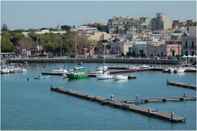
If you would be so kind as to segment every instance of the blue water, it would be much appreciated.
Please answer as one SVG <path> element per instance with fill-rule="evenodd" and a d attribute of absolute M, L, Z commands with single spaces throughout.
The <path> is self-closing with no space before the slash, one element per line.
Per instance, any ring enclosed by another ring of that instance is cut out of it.
<path fill-rule="evenodd" d="M 32 78 L 38 75 L 43 71 L 48 71 L 54 68 L 62 67 L 63 64 L 32 64 L 27 67 L 28 71 L 27 73 L 21 73 L 5 75 L 1 75 L 1 129 L 16 129 L 20 130 L 24 129 L 36 129 L 47 130 L 51 129 L 55 130 L 62 129 L 104 129 L 113 130 L 117 129 L 124 130 L 136 129 L 141 130 L 146 129 L 164 129 L 171 130 L 188 129 L 196 129 L 196 102 L 193 101 L 189 102 L 181 102 L 173 103 L 171 102 L 140 105 L 146 107 L 150 107 L 166 112 L 174 112 L 178 115 L 186 117 L 186 123 L 170 123 L 170 122 L 148 117 L 138 114 L 132 112 L 128 112 L 112 108 L 69 96 L 59 94 L 54 92 L 50 92 L 50 86 L 61 87 L 67 89 L 77 90 L 92 95 L 97 95 L 107 97 L 109 97 L 113 94 L 115 98 L 126 99 L 135 99 L 136 96 L 140 97 L 173 96 L 179 96 L 185 93 L 189 95 L 196 95 L 193 90 L 179 88 L 166 85 L 166 80 L 173 80 L 192 84 L 196 84 L 196 77 L 194 73 L 186 73 L 182 75 L 174 74 L 166 74 L 159 72 L 143 72 L 131 73 L 137 77 L 137 79 L 133 80 L 119 82 L 111 80 L 105 81 L 100 81 L 94 78 L 75 81 L 68 81 L 59 76 L 53 76 L 37 80 Z M 85 64 L 90 70 L 94 70 L 97 65 L 95 64 Z M 65 64 L 68 68 L 73 66 L 73 64 Z M 30 78 L 29 82 L 26 78 Z"/>

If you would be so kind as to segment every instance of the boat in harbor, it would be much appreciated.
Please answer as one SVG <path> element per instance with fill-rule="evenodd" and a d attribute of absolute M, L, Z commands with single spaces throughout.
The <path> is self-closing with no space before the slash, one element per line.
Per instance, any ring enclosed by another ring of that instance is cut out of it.
<path fill-rule="evenodd" d="M 96 72 L 94 73 L 98 74 L 102 74 L 108 70 L 108 66 L 100 66 L 96 68 Z"/>
<path fill-rule="evenodd" d="M 176 69 L 175 68 L 174 73 L 184 73 L 185 72 L 185 68 L 180 67 Z"/>
<path fill-rule="evenodd" d="M 6 74 L 10 73 L 10 70 L 7 68 L 1 68 L 0 72 L 2 73 L 0 74 Z"/>
<path fill-rule="evenodd" d="M 104 73 L 96 75 L 96 78 L 99 80 L 103 80 L 112 79 L 114 77 L 107 72 L 104 72 Z"/>
<path fill-rule="evenodd" d="M 184 73 L 186 69 L 181 67 L 177 68 L 169 68 L 163 69 L 163 72 L 166 73 Z"/>
<path fill-rule="evenodd" d="M 9 66 L 3 66 L 0 71 L 2 75 L 3 74 L 14 73 L 20 73 L 25 72 L 28 70 L 26 69 L 21 67 Z"/>
<path fill-rule="evenodd" d="M 162 72 L 165 73 L 174 73 L 175 69 L 173 68 L 165 68 L 165 70 L 164 68 Z"/>
<path fill-rule="evenodd" d="M 14 67 L 14 72 L 26 72 L 27 70 L 27 69 L 20 67 L 16 67 L 15 69 Z"/>
<path fill-rule="evenodd" d="M 67 70 L 63 68 L 58 68 L 60 69 L 53 69 L 52 72 L 55 73 L 60 73 L 65 74 L 69 72 Z"/>
<path fill-rule="evenodd" d="M 122 75 L 116 75 L 112 78 L 115 80 L 128 80 L 128 76 Z"/>
<path fill-rule="evenodd" d="M 67 74 L 67 78 L 72 79 L 77 79 L 75 80 L 80 79 L 88 78 L 88 77 L 87 73 L 83 72 L 79 72 L 78 70 L 78 72 L 74 72 Z"/>
<path fill-rule="evenodd" d="M 75 80 L 88 78 L 88 74 L 85 67 L 79 66 L 81 67 L 74 67 L 71 71 L 67 73 L 67 78 L 71 80 Z"/>

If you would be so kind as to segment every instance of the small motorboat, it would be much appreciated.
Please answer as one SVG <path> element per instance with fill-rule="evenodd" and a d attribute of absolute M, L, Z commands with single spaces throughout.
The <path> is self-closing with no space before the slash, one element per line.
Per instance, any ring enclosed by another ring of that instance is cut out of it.
<path fill-rule="evenodd" d="M 174 70 L 174 73 L 184 73 L 185 72 L 185 68 L 178 68 Z"/>
<path fill-rule="evenodd" d="M 10 73 L 10 70 L 7 68 L 2 68 L 1 70 L 1 74 L 6 74 Z"/>
<path fill-rule="evenodd" d="M 122 75 L 116 75 L 112 78 L 115 80 L 128 80 L 128 76 Z"/>
<path fill-rule="evenodd" d="M 173 68 L 165 68 L 164 70 L 163 68 L 163 73 L 174 73 L 175 69 Z"/>
<path fill-rule="evenodd" d="M 27 70 L 27 69 L 19 67 L 15 67 L 14 70 L 14 72 L 26 72 Z"/>
<path fill-rule="evenodd" d="M 149 69 L 151 67 L 148 65 L 142 65 L 141 68 L 145 69 Z"/>
<path fill-rule="evenodd" d="M 77 70 L 83 70 L 87 68 L 82 66 L 81 66 L 77 66 L 72 69 Z"/>
<path fill-rule="evenodd" d="M 99 80 L 103 80 L 112 79 L 113 78 L 112 75 L 111 76 L 108 72 L 104 72 L 106 73 L 96 75 L 96 78 Z"/>
<path fill-rule="evenodd" d="M 70 80 L 75 80 L 88 78 L 88 74 L 86 68 L 87 70 L 87 68 L 80 66 L 79 67 L 75 67 L 68 72 L 66 76 L 68 76 L 65 78 L 68 78 Z"/>
<path fill-rule="evenodd" d="M 97 67 L 96 70 L 97 71 L 107 71 L 108 69 L 108 67 L 106 66 L 99 66 L 101 67 Z"/>
<path fill-rule="evenodd" d="M 58 68 L 60 69 L 53 69 L 52 72 L 55 73 L 61 73 L 65 74 L 69 72 L 67 70 L 63 68 Z"/>
<path fill-rule="evenodd" d="M 74 71 L 76 72 L 72 72 L 68 73 L 66 78 L 68 78 L 70 80 L 75 80 L 88 78 L 88 74 L 84 71 Z"/>

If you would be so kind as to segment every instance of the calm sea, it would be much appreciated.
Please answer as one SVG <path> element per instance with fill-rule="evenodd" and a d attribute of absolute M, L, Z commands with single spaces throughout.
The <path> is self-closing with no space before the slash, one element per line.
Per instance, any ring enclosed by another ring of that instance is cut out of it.
<path fill-rule="evenodd" d="M 39 75 L 42 71 L 48 71 L 52 69 L 65 66 L 67 68 L 74 66 L 74 64 L 32 64 L 27 67 L 28 71 L 25 73 L 20 73 L 4 75 L 1 75 L 1 129 L 36 129 L 47 130 L 51 129 L 55 130 L 62 129 L 93 129 L 97 130 L 101 129 L 116 130 L 114 129 L 127 130 L 136 129 L 141 130 L 146 129 L 164 129 L 171 130 L 188 129 L 196 129 L 196 102 L 193 101 L 189 102 L 174 102 L 160 103 L 141 105 L 145 107 L 150 107 L 166 112 L 174 112 L 178 115 L 186 117 L 186 123 L 170 123 L 170 122 L 148 117 L 138 114 L 132 112 L 128 112 L 112 108 L 76 98 L 56 93 L 50 91 L 50 86 L 65 88 L 79 91 L 93 95 L 109 97 L 113 94 L 115 98 L 124 99 L 133 99 L 137 96 L 141 98 L 147 97 L 168 96 L 179 96 L 185 93 L 188 95 L 196 95 L 193 90 L 179 88 L 168 86 L 166 84 L 166 80 L 172 80 L 194 84 L 195 84 L 196 78 L 195 73 L 186 73 L 181 75 L 175 74 L 165 74 L 161 72 L 143 72 L 131 73 L 137 77 L 137 79 L 125 81 L 117 81 L 111 80 L 103 81 L 92 78 L 81 80 L 69 81 L 59 76 L 54 76 L 44 77 L 39 80 L 33 79 L 34 77 Z M 90 70 L 94 70 L 98 64 L 84 64 L 84 66 L 89 68 Z M 26 81 L 28 77 L 30 81 Z"/>

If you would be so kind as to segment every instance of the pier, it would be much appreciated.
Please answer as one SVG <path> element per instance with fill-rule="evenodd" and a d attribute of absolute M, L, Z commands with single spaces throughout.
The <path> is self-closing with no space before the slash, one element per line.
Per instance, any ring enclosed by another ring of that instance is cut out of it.
<path fill-rule="evenodd" d="M 167 79 L 167 85 L 170 85 L 182 88 L 193 89 L 191 90 L 196 90 L 196 86 L 190 84 L 180 83 L 182 82 L 168 81 Z"/>
<path fill-rule="evenodd" d="M 160 103 L 171 102 L 175 102 L 190 101 L 196 101 L 196 97 L 194 96 L 188 96 L 184 94 L 183 96 L 174 96 L 164 97 L 160 97 L 144 98 L 139 98 L 135 100 L 125 100 L 121 102 L 132 104 L 137 104 L 137 105 L 141 104 L 156 103 Z"/>
<path fill-rule="evenodd" d="M 45 75 L 52 75 L 61 76 L 65 75 L 65 73 L 61 73 L 53 72 L 43 72 L 40 74 Z"/>
<path fill-rule="evenodd" d="M 180 116 L 175 115 L 175 113 L 171 112 L 171 113 L 155 111 L 150 108 L 147 109 L 143 107 L 138 106 L 134 104 L 130 104 L 123 102 L 122 102 L 118 100 L 111 99 L 107 99 L 103 97 L 99 96 L 92 96 L 78 92 L 69 90 L 64 90 L 60 88 L 50 88 L 50 90 L 55 92 L 59 93 L 76 97 L 82 99 L 90 101 L 100 103 L 98 104 L 109 106 L 111 107 L 120 109 L 134 112 L 147 116 L 165 120 L 172 122 L 184 122 L 185 120 L 185 118 Z"/>

